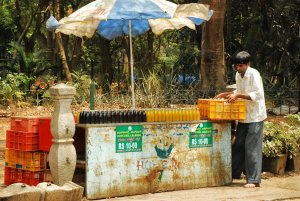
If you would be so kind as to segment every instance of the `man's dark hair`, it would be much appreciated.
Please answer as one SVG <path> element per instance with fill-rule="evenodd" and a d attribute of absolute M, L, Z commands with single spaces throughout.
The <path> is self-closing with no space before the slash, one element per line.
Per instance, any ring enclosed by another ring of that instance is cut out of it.
<path fill-rule="evenodd" d="M 245 51 L 240 51 L 242 52 L 239 52 L 233 56 L 232 61 L 235 64 L 246 64 L 250 62 L 251 57 L 249 53 Z"/>

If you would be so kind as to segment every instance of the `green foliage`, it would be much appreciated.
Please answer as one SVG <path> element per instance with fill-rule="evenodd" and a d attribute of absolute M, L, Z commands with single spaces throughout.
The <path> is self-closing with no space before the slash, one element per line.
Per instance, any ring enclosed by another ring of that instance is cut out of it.
<path fill-rule="evenodd" d="M 50 69 L 50 63 L 46 60 L 45 56 L 47 55 L 47 50 L 43 50 L 43 49 L 32 52 L 27 53 L 22 45 L 19 45 L 15 42 L 11 42 L 10 44 L 13 49 L 17 51 L 17 56 L 18 54 L 17 60 L 16 58 L 17 65 L 15 65 L 15 69 L 17 72 L 24 73 L 29 76 L 39 76 L 43 74 L 50 73 L 46 71 Z"/>
<path fill-rule="evenodd" d="M 300 1 L 279 1 L 275 0 L 265 1 L 231 1 L 231 8 L 226 17 L 225 46 L 229 55 L 241 50 L 248 50 L 253 57 L 252 65 L 260 71 L 265 80 L 265 90 L 272 90 L 276 93 L 269 96 L 281 99 L 286 96 L 291 95 L 286 93 L 286 89 L 295 89 L 297 84 L 298 71 L 298 65 L 300 61 L 300 47 L 299 28 L 300 16 L 299 12 L 300 5 Z M 278 90 L 283 91 L 283 94 L 276 94 Z"/>
<path fill-rule="evenodd" d="M 1 104 L 7 104 L 13 102 L 19 102 L 24 100 L 24 97 L 26 93 L 27 88 L 28 90 L 29 83 L 31 79 L 27 76 L 23 74 L 19 74 L 13 73 L 15 74 L 8 74 L 5 79 L 0 79 L 0 98 Z"/>
<path fill-rule="evenodd" d="M 296 155 L 300 153 L 300 113 L 296 113 L 298 114 L 290 114 L 285 117 L 288 119 L 289 128 L 288 131 L 290 137 L 289 144 L 289 149 L 290 157 L 296 156 Z"/>
<path fill-rule="evenodd" d="M 267 157 L 275 157 L 279 155 L 287 152 L 283 139 L 285 133 L 283 128 L 281 124 L 276 124 L 272 122 L 265 122 L 264 128 L 263 145 L 263 155 Z"/>
<path fill-rule="evenodd" d="M 279 155 L 279 154 L 288 153 L 290 157 L 292 157 L 296 155 L 300 152 L 300 113 L 296 114 L 291 114 L 286 116 L 287 120 L 288 118 L 288 123 L 283 122 L 277 123 L 269 122 L 265 122 L 263 141 L 263 152 L 264 156 L 269 157 L 275 157 Z"/>
<path fill-rule="evenodd" d="M 158 76 L 155 72 L 150 72 L 147 76 L 143 78 L 141 84 L 138 86 L 137 87 L 136 92 L 137 100 L 141 100 L 140 101 L 144 108 L 145 107 L 156 107 L 160 104 L 164 104 L 162 100 L 163 100 L 163 87 L 161 82 Z"/>
<path fill-rule="evenodd" d="M 90 97 L 90 93 L 89 88 L 90 90 L 90 85 L 91 81 L 89 76 L 84 73 L 83 71 L 79 71 L 77 72 L 71 73 L 73 80 L 73 85 L 76 89 L 76 93 L 75 98 L 76 103 L 81 104 L 85 103 L 89 98 Z"/>
<path fill-rule="evenodd" d="M 9 10 L 6 6 L 4 6 L 0 5 L 0 28 L 1 32 L 0 39 L 0 45 L 9 43 L 9 39 L 11 39 L 14 26 L 14 22 Z"/>

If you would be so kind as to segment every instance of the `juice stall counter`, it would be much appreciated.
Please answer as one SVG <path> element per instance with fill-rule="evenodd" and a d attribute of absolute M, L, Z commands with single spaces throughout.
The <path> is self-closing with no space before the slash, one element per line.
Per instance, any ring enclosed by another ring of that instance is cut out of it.
<path fill-rule="evenodd" d="M 187 121 L 185 122 L 154 122 L 132 123 L 88 124 L 78 124 L 76 127 L 76 132 L 81 131 L 85 137 L 85 169 L 86 173 L 85 180 L 85 191 L 87 199 L 95 199 L 142 194 L 166 191 L 189 189 L 212 186 L 218 186 L 230 184 L 232 180 L 231 171 L 231 125 L 229 121 L 220 122 L 204 121 Z"/>

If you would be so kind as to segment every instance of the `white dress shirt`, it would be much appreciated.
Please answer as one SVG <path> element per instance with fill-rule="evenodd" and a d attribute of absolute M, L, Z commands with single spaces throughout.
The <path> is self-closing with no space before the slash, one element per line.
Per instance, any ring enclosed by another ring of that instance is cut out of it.
<path fill-rule="evenodd" d="M 246 100 L 246 119 L 244 120 L 239 120 L 239 122 L 244 123 L 248 123 L 259 122 L 265 120 L 267 117 L 266 109 L 265 104 L 264 92 L 262 80 L 259 72 L 255 69 L 249 66 L 246 71 L 243 78 L 241 76 L 237 71 L 236 76 L 236 84 L 237 86 L 236 93 L 246 94 L 250 96 L 252 100 Z"/>

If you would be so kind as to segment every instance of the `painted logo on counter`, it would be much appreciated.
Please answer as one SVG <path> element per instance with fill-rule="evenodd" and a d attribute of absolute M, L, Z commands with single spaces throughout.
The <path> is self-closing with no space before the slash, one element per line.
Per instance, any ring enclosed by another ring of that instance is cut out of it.
<path fill-rule="evenodd" d="M 117 126 L 116 129 L 116 153 L 135 152 L 142 152 L 142 141 L 143 129 L 142 125 L 132 125 L 130 126 Z"/>
<path fill-rule="evenodd" d="M 212 147 L 213 143 L 213 136 L 212 138 L 213 131 L 213 127 L 212 122 L 204 122 L 199 124 L 198 123 L 197 129 L 196 127 L 195 131 L 191 131 L 189 134 L 189 148 L 195 148 L 208 147 Z"/>

